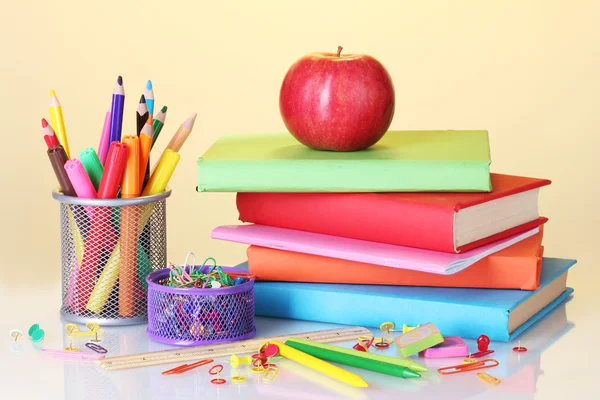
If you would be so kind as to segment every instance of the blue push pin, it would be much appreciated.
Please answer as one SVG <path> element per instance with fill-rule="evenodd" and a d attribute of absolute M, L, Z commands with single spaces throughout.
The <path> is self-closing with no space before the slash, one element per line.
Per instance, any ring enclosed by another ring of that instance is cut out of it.
<path fill-rule="evenodd" d="M 32 341 L 36 343 L 40 342 L 44 339 L 45 335 L 45 331 L 39 328 L 39 324 L 33 324 L 29 329 L 28 333 L 31 338 Z"/>
<path fill-rule="evenodd" d="M 235 285 L 240 285 L 246 283 L 247 280 L 245 278 L 241 277 L 239 277 L 235 278 L 235 282 L 234 280 Z"/>

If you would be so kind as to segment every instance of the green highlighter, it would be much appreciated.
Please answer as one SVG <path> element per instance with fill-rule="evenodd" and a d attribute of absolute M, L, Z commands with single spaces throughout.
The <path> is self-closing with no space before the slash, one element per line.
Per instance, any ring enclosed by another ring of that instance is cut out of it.
<path fill-rule="evenodd" d="M 285 342 L 286 345 L 320 359 L 381 373 L 402 378 L 419 378 L 422 376 L 416 371 L 423 372 L 428 372 L 427 368 L 413 361 L 353 350 L 321 343 L 316 343 L 301 339 L 291 338 Z"/>
<path fill-rule="evenodd" d="M 96 191 L 98 191 L 102 176 L 103 172 L 103 167 L 100 161 L 96 152 L 93 148 L 88 148 L 80 151 L 80 160 L 83 165 L 85 170 L 89 177 Z"/>

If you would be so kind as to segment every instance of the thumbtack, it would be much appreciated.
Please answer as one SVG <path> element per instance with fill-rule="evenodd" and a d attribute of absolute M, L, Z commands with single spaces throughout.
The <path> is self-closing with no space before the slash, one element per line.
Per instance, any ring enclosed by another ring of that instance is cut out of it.
<path fill-rule="evenodd" d="M 98 330 L 97 330 L 93 332 L 95 333 L 95 339 L 92 339 L 89 341 L 97 343 L 103 341 L 98 339 Z"/>
<path fill-rule="evenodd" d="M 67 348 L 66 346 L 65 351 L 71 352 L 75 352 L 79 351 L 79 348 L 75 347 L 73 347 L 72 342 L 72 340 L 70 340 L 69 348 L 68 346 Z"/>
<path fill-rule="evenodd" d="M 470 352 L 467 359 L 463 359 L 463 363 L 465 364 L 469 364 L 477 362 L 478 360 L 474 358 L 473 359 Z"/>
<path fill-rule="evenodd" d="M 231 381 L 234 383 L 242 383 L 246 381 L 246 377 L 244 376 L 236 375 L 231 378 Z"/>
<path fill-rule="evenodd" d="M 521 342 L 519 341 L 518 340 L 518 345 L 512 349 L 513 351 L 518 352 L 527 352 L 527 348 L 521 346 Z"/>
<path fill-rule="evenodd" d="M 231 356 L 230 361 L 232 368 L 236 368 L 241 364 L 251 365 L 253 360 L 253 358 L 251 355 L 246 357 L 241 358 L 234 354 L 234 355 Z"/>
<path fill-rule="evenodd" d="M 208 371 L 210 375 L 216 375 L 216 378 L 212 379 L 210 382 L 214 384 L 218 384 L 218 385 L 226 383 L 226 380 L 220 377 L 220 373 L 223 369 L 223 365 L 219 364 L 215 365 Z"/>
<path fill-rule="evenodd" d="M 14 342 L 17 342 L 18 339 L 23 336 L 23 333 L 19 330 L 15 329 L 10 331 L 10 336 L 14 338 Z"/>
<path fill-rule="evenodd" d="M 37 324 L 34 324 L 29 328 L 28 333 L 32 341 L 36 343 L 40 342 L 44 339 L 45 335 L 45 334 L 44 330 L 40 329 L 39 324 L 35 323 Z"/>

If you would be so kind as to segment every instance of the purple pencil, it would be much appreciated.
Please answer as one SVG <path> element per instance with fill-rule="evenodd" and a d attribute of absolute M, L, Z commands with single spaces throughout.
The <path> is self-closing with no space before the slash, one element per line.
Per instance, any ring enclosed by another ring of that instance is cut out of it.
<path fill-rule="evenodd" d="M 109 145 L 113 142 L 121 142 L 121 137 L 122 126 L 124 107 L 125 95 L 123 85 L 123 80 L 121 76 L 119 76 L 113 92 L 111 108 L 111 113 L 110 136 Z"/>
<path fill-rule="evenodd" d="M 111 114 L 110 109 L 106 114 L 100 141 L 98 149 L 98 156 L 102 165 L 104 166 L 105 162 L 108 152 L 110 144 L 109 142 L 110 136 Z"/>

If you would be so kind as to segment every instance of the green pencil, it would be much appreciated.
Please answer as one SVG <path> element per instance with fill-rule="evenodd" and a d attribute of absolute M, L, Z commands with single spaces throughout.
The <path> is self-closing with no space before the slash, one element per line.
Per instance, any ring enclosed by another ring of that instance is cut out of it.
<path fill-rule="evenodd" d="M 168 106 L 163 106 L 162 108 L 156 115 L 153 119 L 153 128 L 154 132 L 152 141 L 151 145 L 151 149 L 152 149 L 164 125 L 166 117 L 167 107 Z"/>
<path fill-rule="evenodd" d="M 363 352 L 325 344 L 311 342 L 303 339 L 289 338 L 285 344 L 300 351 L 304 352 L 320 359 L 360 368 L 402 378 L 419 378 L 421 375 L 414 370 L 425 373 L 428 369 L 413 361 L 400 359 L 381 355 Z"/>

